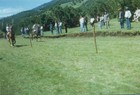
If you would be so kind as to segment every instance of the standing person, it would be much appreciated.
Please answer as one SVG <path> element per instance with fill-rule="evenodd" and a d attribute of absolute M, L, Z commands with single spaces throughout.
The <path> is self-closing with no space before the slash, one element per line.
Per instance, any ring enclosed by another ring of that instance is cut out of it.
<path fill-rule="evenodd" d="M 55 26 L 56 34 L 59 34 L 59 26 L 57 21 L 55 21 Z"/>
<path fill-rule="evenodd" d="M 84 19 L 84 23 L 86 31 L 88 31 L 88 26 L 87 28 L 88 22 L 88 17 L 85 17 Z"/>
<path fill-rule="evenodd" d="M 84 18 L 82 15 L 79 20 L 80 24 L 80 28 L 81 32 L 84 32 L 85 31 L 84 26 L 84 21 L 85 23 Z"/>
<path fill-rule="evenodd" d="M 41 36 L 43 36 L 44 35 L 43 30 L 43 25 L 41 25 L 40 28 Z"/>
<path fill-rule="evenodd" d="M 120 13 L 119 11 L 119 20 L 121 28 L 122 30 L 124 27 L 124 11 L 121 9 L 119 9 Z"/>
<path fill-rule="evenodd" d="M 29 35 L 29 27 L 27 25 L 26 30 L 27 35 Z"/>
<path fill-rule="evenodd" d="M 127 6 L 126 9 L 125 13 L 126 23 L 127 29 L 131 29 L 131 24 L 130 19 L 132 15 L 129 9 L 128 8 Z"/>
<path fill-rule="evenodd" d="M 65 33 L 67 33 L 67 22 L 65 21 L 64 23 Z"/>
<path fill-rule="evenodd" d="M 101 15 L 99 23 L 99 29 L 102 29 L 102 27 L 104 24 L 104 17 L 105 16 Z"/>
<path fill-rule="evenodd" d="M 100 16 L 98 15 L 96 19 L 97 22 L 101 21 L 100 20 Z"/>
<path fill-rule="evenodd" d="M 59 33 L 62 34 L 62 21 L 59 21 Z"/>
<path fill-rule="evenodd" d="M 109 14 L 106 12 L 105 11 L 104 18 L 104 23 L 106 27 L 107 30 L 109 27 Z"/>
<path fill-rule="evenodd" d="M 50 31 L 53 35 L 53 25 L 51 21 L 49 25 L 50 29 Z"/>
<path fill-rule="evenodd" d="M 24 29 L 24 25 L 23 27 L 20 28 L 22 29 L 20 29 L 22 37 L 25 37 Z"/>
<path fill-rule="evenodd" d="M 95 19 L 92 17 L 91 16 L 90 23 L 92 27 L 94 27 L 94 23 Z"/>

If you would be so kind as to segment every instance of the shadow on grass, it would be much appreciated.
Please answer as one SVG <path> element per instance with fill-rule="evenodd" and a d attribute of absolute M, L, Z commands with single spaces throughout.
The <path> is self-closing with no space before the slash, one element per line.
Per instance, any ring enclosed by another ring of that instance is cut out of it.
<path fill-rule="evenodd" d="M 3 58 L 0 58 L 1 61 Z"/>
<path fill-rule="evenodd" d="M 38 41 L 35 42 L 44 42 L 46 41 L 41 41 L 43 40 L 39 41 L 41 40 Z"/>
<path fill-rule="evenodd" d="M 29 45 L 15 45 L 15 47 L 24 47 Z"/>

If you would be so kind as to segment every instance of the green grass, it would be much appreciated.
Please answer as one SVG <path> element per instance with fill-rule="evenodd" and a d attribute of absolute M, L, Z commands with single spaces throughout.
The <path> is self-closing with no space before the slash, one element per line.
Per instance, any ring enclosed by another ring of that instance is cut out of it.
<path fill-rule="evenodd" d="M 140 55 L 139 51 L 140 43 L 139 44 L 140 39 L 138 35 L 134 37 L 97 37 L 97 42 L 99 54 L 95 54 L 95 50 L 93 38 L 89 37 L 89 38 L 86 37 L 64 38 L 44 39 L 40 42 L 33 41 L 33 48 L 30 47 L 30 43 L 29 39 L 24 39 L 20 37 L 17 37 L 17 47 L 10 47 L 9 43 L 4 39 L 0 39 L 0 95 L 90 95 L 107 94 L 105 95 L 112 94 L 140 94 Z"/>

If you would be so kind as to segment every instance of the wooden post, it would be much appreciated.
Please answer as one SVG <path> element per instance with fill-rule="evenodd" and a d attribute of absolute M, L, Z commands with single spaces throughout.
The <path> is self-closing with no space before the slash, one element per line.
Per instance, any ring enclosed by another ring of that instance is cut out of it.
<path fill-rule="evenodd" d="M 33 35 L 31 33 L 29 37 L 30 41 L 30 45 L 32 48 L 32 40 L 31 42 L 32 38 L 31 36 Z"/>
<path fill-rule="evenodd" d="M 96 35 L 95 30 L 95 26 L 94 24 L 94 29 L 93 34 L 95 46 L 96 52 L 97 54 L 98 52 L 96 40 Z"/>

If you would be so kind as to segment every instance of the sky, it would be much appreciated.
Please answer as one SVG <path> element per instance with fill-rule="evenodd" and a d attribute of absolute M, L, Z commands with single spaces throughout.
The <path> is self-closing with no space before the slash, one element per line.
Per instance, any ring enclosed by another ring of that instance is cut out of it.
<path fill-rule="evenodd" d="M 32 9 L 41 5 L 50 1 L 52 0 L 0 0 L 0 18 L 10 16 L 18 13 L 24 11 Z"/>

